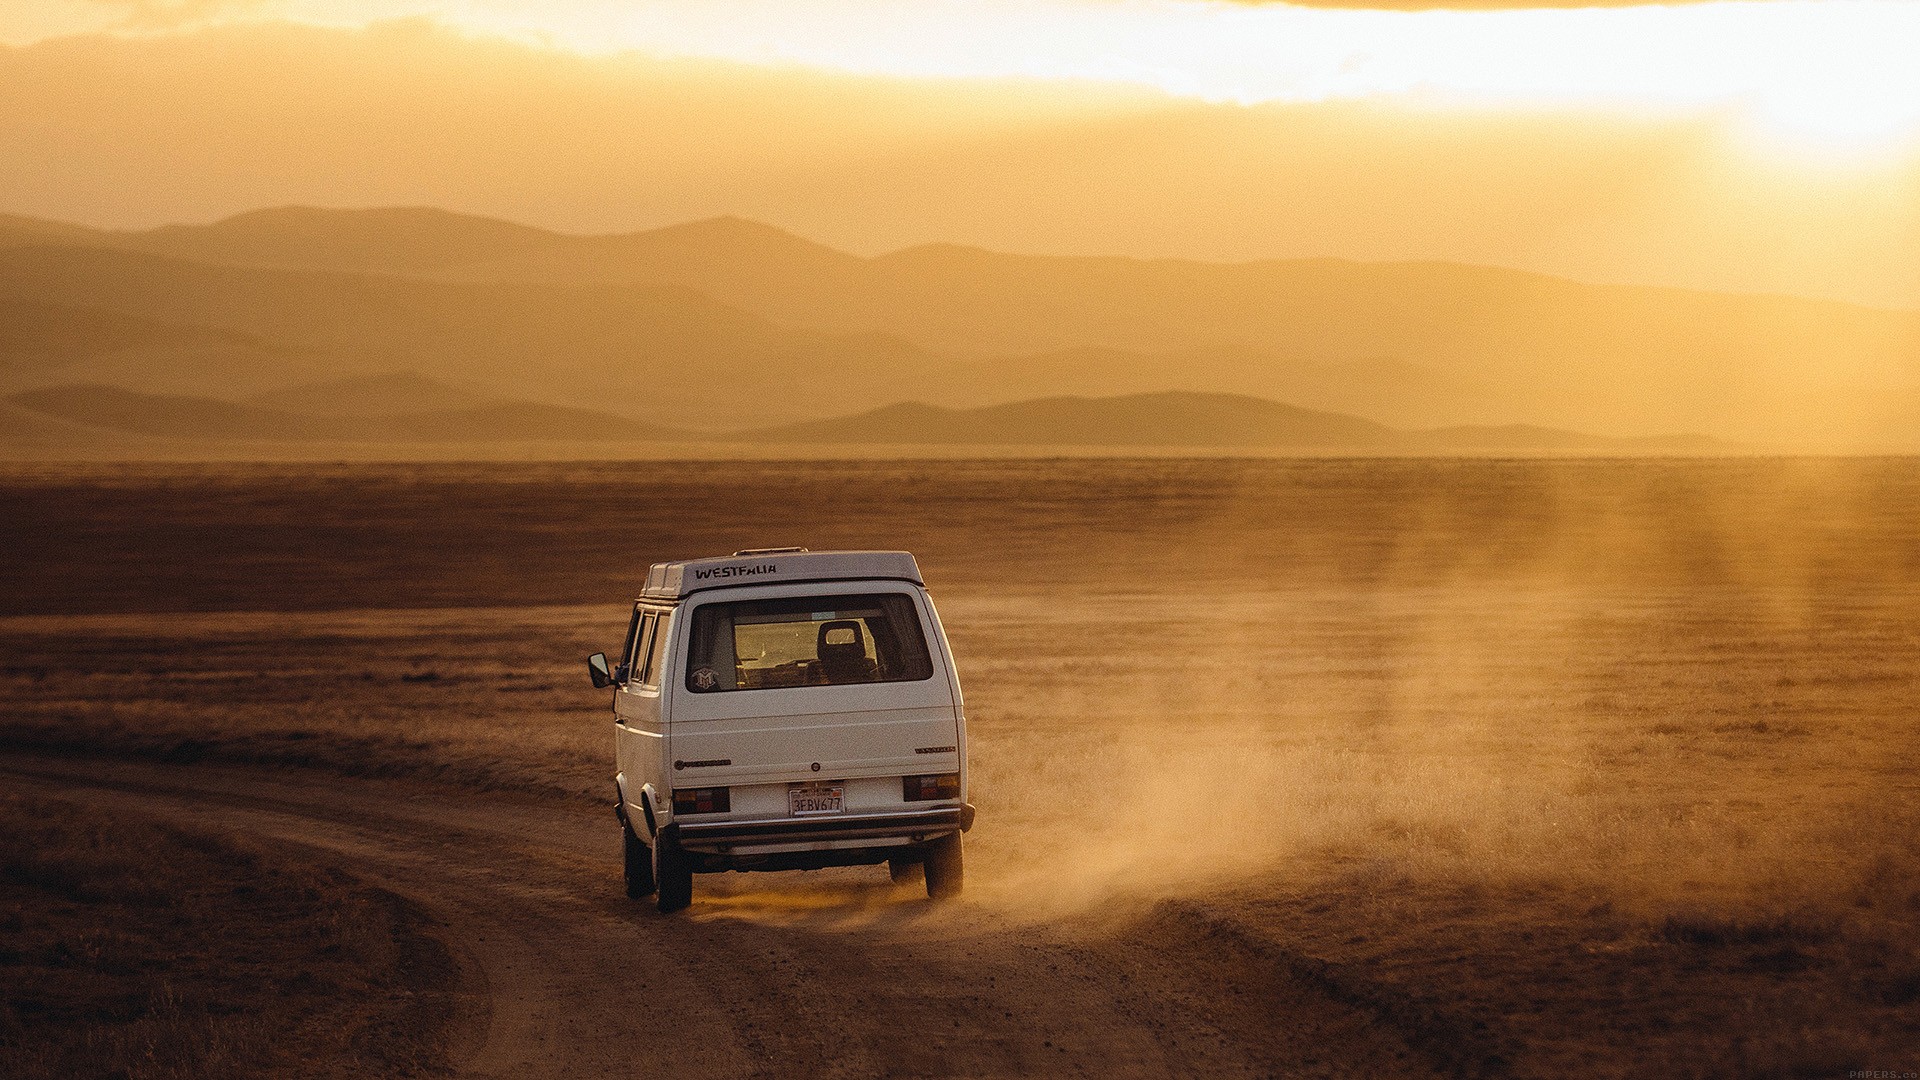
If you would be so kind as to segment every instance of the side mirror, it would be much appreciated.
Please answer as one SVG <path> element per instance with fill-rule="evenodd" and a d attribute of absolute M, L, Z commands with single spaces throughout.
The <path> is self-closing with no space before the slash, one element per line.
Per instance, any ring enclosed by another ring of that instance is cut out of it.
<path fill-rule="evenodd" d="M 599 688 L 605 688 L 611 686 L 615 681 L 605 653 L 594 653 L 587 660 L 591 680 L 594 687 Z"/>

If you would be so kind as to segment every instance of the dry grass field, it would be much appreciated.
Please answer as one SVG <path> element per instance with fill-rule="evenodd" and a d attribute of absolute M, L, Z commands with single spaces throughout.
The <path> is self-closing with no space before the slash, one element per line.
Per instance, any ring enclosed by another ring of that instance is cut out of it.
<path fill-rule="evenodd" d="M 0 490 L 0 531 L 12 556 L 0 570 L 0 742 L 73 754 L 269 764 L 372 776 L 403 775 L 586 803 L 609 793 L 606 701 L 587 686 L 580 657 L 614 643 L 646 562 L 762 545 L 905 547 L 921 555 L 967 685 L 978 826 L 970 838 L 969 897 L 999 918 L 1084 932 L 1234 943 L 1215 975 L 1221 995 L 1252 994 L 1277 970 L 1384 1018 L 1442 1074 L 1840 1076 L 1857 1069 L 1920 1070 L 1920 722 L 1920 465 L 1907 460 L 1694 461 L 1102 461 L 15 469 Z M 755 919 L 853 926 L 862 916 L 804 877 L 702 879 L 699 894 Z M 1208 974 L 1208 954 L 1176 961 Z"/>
<path fill-rule="evenodd" d="M 0 797 L 0 967 L 7 994 L 0 1004 L 0 1074 L 20 1080 L 91 1077 L 149 1080 L 270 1073 L 287 1076 L 420 1075 L 445 1069 L 444 1029 L 451 1016 L 449 960 L 441 943 L 423 931 L 428 919 L 389 894 L 367 889 L 342 874 L 221 838 L 120 819 L 77 803 L 9 794 Z"/>

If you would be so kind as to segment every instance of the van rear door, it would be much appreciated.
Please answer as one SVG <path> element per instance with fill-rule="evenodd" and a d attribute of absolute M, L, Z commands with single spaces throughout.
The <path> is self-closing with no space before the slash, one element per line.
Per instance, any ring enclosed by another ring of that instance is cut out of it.
<path fill-rule="evenodd" d="M 958 716 L 951 666 L 930 607 L 917 590 L 888 583 L 851 582 L 811 586 L 797 596 L 793 589 L 718 592 L 680 614 L 685 623 L 677 668 L 669 671 L 672 721 L 668 735 L 673 787 L 775 785 L 754 797 L 734 799 L 733 816 L 788 815 L 784 784 L 846 781 L 846 811 L 899 805 L 899 776 L 959 771 Z"/>

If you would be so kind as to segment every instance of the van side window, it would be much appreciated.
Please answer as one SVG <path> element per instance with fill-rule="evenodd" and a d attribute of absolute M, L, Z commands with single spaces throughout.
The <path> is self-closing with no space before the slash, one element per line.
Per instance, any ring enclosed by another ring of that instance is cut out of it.
<path fill-rule="evenodd" d="M 654 617 L 655 627 L 644 670 L 638 675 L 638 681 L 647 687 L 657 686 L 660 682 L 665 662 L 665 652 L 669 637 L 670 614 L 664 613 Z"/>
<path fill-rule="evenodd" d="M 652 613 L 647 613 L 642 616 L 636 632 L 630 642 L 630 650 L 626 657 L 628 668 L 628 681 L 632 683 L 640 682 L 641 666 L 647 658 L 651 647 L 650 636 L 654 629 L 656 618 Z"/>
<path fill-rule="evenodd" d="M 620 663 L 629 662 L 635 653 L 642 622 L 643 610 L 637 603 L 633 610 L 622 648 L 615 661 L 616 665 Z"/>

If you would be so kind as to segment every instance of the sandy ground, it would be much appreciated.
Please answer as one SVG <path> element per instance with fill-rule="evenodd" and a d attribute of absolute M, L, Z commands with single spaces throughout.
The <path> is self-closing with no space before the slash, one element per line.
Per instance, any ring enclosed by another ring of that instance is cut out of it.
<path fill-rule="evenodd" d="M 1791 462 L 1029 462 L 659 467 L 242 470 L 18 475 L 0 491 L 14 561 L 0 568 L 1 740 L 53 783 L 182 823 L 304 845 L 443 914 L 484 1008 L 447 1033 L 472 1073 L 631 1071 L 662 1055 L 724 1075 L 1201 1075 L 1825 1076 L 1920 1069 L 1920 733 L 1911 710 L 1920 664 L 1920 469 L 1902 461 Z M 693 910 L 668 920 L 619 896 L 604 696 L 587 689 L 578 658 L 615 640 L 640 562 L 780 540 L 907 547 L 922 553 L 968 687 L 978 825 L 969 838 L 969 895 L 947 911 L 869 871 L 699 878 Z"/>

